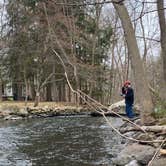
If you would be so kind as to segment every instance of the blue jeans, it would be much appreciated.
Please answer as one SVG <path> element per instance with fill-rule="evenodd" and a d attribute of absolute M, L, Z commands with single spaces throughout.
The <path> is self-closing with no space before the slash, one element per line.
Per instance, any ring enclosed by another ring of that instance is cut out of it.
<path fill-rule="evenodd" d="M 125 108 L 126 114 L 128 118 L 133 118 L 134 117 L 133 108 L 132 110 L 133 105 L 131 104 L 126 103 L 126 107 Z"/>

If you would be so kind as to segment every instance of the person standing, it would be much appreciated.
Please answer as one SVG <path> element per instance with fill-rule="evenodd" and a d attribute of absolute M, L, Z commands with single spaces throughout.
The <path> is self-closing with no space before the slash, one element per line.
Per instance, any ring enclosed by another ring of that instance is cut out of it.
<path fill-rule="evenodd" d="M 133 110 L 134 98 L 134 91 L 132 87 L 131 88 L 131 83 L 130 81 L 126 81 L 124 84 L 124 86 L 122 88 L 122 95 L 125 99 L 125 109 L 127 117 L 131 119 L 134 118 L 135 114 L 134 116 Z"/>

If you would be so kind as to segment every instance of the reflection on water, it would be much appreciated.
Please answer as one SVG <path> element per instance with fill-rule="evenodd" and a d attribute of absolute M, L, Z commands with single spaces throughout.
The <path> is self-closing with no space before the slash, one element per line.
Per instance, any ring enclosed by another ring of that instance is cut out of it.
<path fill-rule="evenodd" d="M 0 122 L 0 166 L 42 166 L 98 166 L 96 165 L 111 166 L 111 158 L 109 154 L 118 149 L 120 143 L 120 139 L 118 135 L 114 132 L 111 129 L 104 120 L 103 118 L 99 117 L 91 118 L 93 117 L 57 117 L 53 118 L 37 119 L 32 119 L 24 121 L 8 122 Z M 116 126 L 120 125 L 122 122 L 118 119 L 114 118 L 110 118 L 111 122 Z"/>

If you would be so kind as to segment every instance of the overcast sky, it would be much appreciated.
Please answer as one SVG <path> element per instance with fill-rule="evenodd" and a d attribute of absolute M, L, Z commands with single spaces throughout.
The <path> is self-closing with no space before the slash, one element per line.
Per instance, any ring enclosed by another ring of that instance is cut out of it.
<path fill-rule="evenodd" d="M 142 17 L 144 29 L 145 31 L 145 37 L 147 38 L 151 38 L 156 40 L 160 40 L 160 29 L 158 20 L 158 16 L 157 11 L 153 12 L 150 12 L 151 11 L 156 10 L 157 6 L 156 7 L 156 3 L 146 3 L 144 9 L 145 12 L 149 12 Z M 142 9 L 142 3 L 137 3 L 133 0 L 127 0 L 125 1 L 125 5 L 126 5 L 132 20 L 134 20 L 139 17 Z M 149 50 L 148 51 L 148 55 L 149 57 L 153 56 L 156 57 L 160 55 L 160 43 L 155 41 L 150 40 L 146 40 L 147 46 Z M 108 5 L 104 5 L 104 9 L 103 14 L 105 17 L 109 17 L 111 19 L 115 12 L 111 4 L 106 4 Z M 139 18 L 136 24 L 136 36 L 143 36 L 142 33 L 142 29 L 140 24 L 140 20 Z M 143 54 L 144 50 L 144 48 L 143 39 L 139 38 L 137 38 L 137 40 L 139 48 L 141 55 Z M 133 13 L 133 8 L 136 7 L 136 13 L 134 17 Z M 156 0 L 148 0 L 148 2 L 153 2 Z M 165 8 L 166 6 L 166 0 L 165 1 Z M 142 1 L 140 0 L 139 0 L 140 2 Z M 134 26 L 134 21 L 133 24 Z"/>

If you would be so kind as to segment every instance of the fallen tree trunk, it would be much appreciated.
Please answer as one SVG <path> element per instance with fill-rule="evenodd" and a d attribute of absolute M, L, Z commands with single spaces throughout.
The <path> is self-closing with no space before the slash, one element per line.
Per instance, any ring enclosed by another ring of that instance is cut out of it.
<path fill-rule="evenodd" d="M 149 132 L 160 133 L 158 132 L 162 133 L 165 133 L 166 131 L 166 125 L 162 125 L 164 126 L 142 126 L 141 128 L 146 131 Z M 133 127 L 125 127 L 127 128 L 122 128 L 121 127 L 120 132 L 124 133 L 132 131 L 143 131 L 139 128 Z"/>
<path fill-rule="evenodd" d="M 108 107 L 110 111 L 111 110 L 116 109 L 120 107 L 124 107 L 125 105 L 125 100 L 120 100 L 122 101 L 119 101 L 115 103 L 114 103 L 110 106 Z"/>
<path fill-rule="evenodd" d="M 114 103 L 107 108 L 110 110 L 116 110 L 114 111 L 119 110 L 120 110 L 120 109 L 125 107 L 125 100 L 124 99 L 119 101 L 115 103 Z M 136 103 L 133 107 L 134 110 L 138 112 L 140 112 L 140 110 L 141 110 L 139 105 L 137 104 Z"/>

